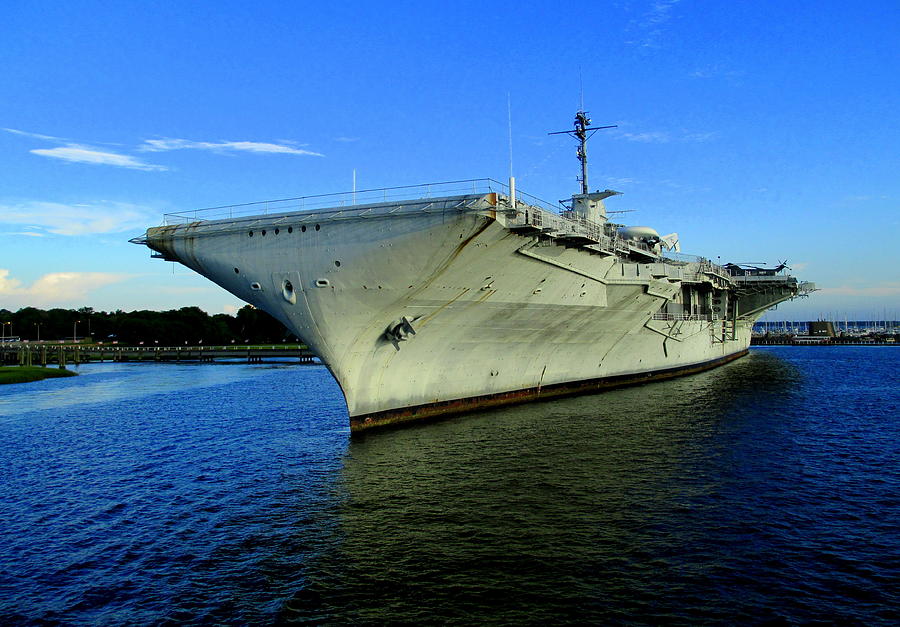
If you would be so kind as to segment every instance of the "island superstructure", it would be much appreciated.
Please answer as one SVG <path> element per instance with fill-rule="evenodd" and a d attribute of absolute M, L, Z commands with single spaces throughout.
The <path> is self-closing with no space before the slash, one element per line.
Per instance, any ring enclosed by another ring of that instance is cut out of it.
<path fill-rule="evenodd" d="M 578 145 L 583 165 L 582 191 L 559 209 L 544 202 L 490 179 L 299 198 L 169 215 L 165 225 L 151 228 L 136 242 L 148 245 L 161 258 L 182 263 L 247 302 L 273 315 L 310 347 L 332 373 L 343 391 L 353 431 L 518 402 L 551 398 L 692 373 L 720 365 L 747 353 L 752 325 L 767 308 L 813 289 L 785 272 L 737 272 L 704 259 L 680 254 L 677 234 L 662 236 L 649 227 L 628 227 L 609 221 L 604 202 L 619 193 L 611 190 L 587 192 L 585 134 Z M 580 123 L 591 124 L 583 111 Z"/>

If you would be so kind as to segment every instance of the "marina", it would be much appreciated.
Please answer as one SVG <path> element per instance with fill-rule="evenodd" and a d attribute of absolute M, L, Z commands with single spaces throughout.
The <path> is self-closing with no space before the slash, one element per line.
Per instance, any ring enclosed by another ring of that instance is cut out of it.
<path fill-rule="evenodd" d="M 759 322 L 754 326 L 751 344 L 760 346 L 765 345 L 870 345 L 893 346 L 900 345 L 900 321 L 835 321 L 819 320 L 806 322 L 790 321 L 769 321 Z"/>

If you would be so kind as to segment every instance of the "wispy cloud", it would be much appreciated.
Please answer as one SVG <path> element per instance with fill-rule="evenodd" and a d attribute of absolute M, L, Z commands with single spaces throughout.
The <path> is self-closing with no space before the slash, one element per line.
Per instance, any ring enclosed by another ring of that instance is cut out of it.
<path fill-rule="evenodd" d="M 14 134 L 27 137 L 51 141 L 64 142 L 69 142 L 70 140 L 42 134 L 28 132 L 16 129 L 8 128 L 3 128 L 4 131 Z"/>
<path fill-rule="evenodd" d="M 680 136 L 679 141 L 696 142 L 698 143 L 712 140 L 719 136 L 714 132 L 692 133 L 685 132 Z"/>
<path fill-rule="evenodd" d="M 609 184 L 615 186 L 620 186 L 622 187 L 637 183 L 636 179 L 631 178 L 627 177 L 604 177 L 603 179 Z"/>
<path fill-rule="evenodd" d="M 70 236 L 80 236 L 93 234 L 114 233 L 144 228 L 158 218 L 160 211 L 126 203 L 110 202 L 100 202 L 80 204 L 67 204 L 38 201 L 28 201 L 23 203 L 8 205 L 0 205 L 0 224 L 25 225 L 30 232 L 22 235 L 39 236 L 46 234 Z"/>
<path fill-rule="evenodd" d="M 171 138 L 145 140 L 138 150 L 148 152 L 158 152 L 189 149 L 194 150 L 205 150 L 222 153 L 233 152 L 243 152 L 298 155 L 307 156 L 325 156 L 319 153 L 288 145 L 287 142 L 279 144 L 263 142 L 243 141 L 230 141 L 210 142 Z"/>
<path fill-rule="evenodd" d="M 60 144 L 57 148 L 41 148 L 29 150 L 33 154 L 74 163 L 83 163 L 95 165 L 106 165 L 146 171 L 164 171 L 169 169 L 165 166 L 147 163 L 130 155 L 124 154 L 107 149 L 100 149 L 95 147 L 59 137 L 9 128 L 2 128 L 6 132 L 25 137 Z"/>
<path fill-rule="evenodd" d="M 689 77 L 700 79 L 709 79 L 720 78 L 733 79 L 742 77 L 746 72 L 728 69 L 718 64 L 712 65 L 698 68 L 689 73 Z"/>
<path fill-rule="evenodd" d="M 633 38 L 624 42 L 627 44 L 636 45 L 642 48 L 661 48 L 660 42 L 673 16 L 673 7 L 681 0 L 654 0 L 639 18 L 632 21 L 627 29 L 635 34 Z"/>
<path fill-rule="evenodd" d="M 21 136 L 59 144 L 53 148 L 38 148 L 30 150 L 32 154 L 68 162 L 110 166 L 147 171 L 166 171 L 170 169 L 166 166 L 146 162 L 139 158 L 113 149 L 101 148 L 67 139 L 9 128 L 3 128 L 4 131 Z M 249 141 L 226 141 L 210 142 L 173 138 L 146 139 L 135 149 L 139 152 L 164 152 L 176 150 L 203 150 L 225 154 L 232 153 L 280 154 L 306 156 L 325 156 L 320 153 L 302 148 L 303 144 L 288 140 L 281 140 L 277 143 Z M 344 138 L 352 142 L 354 138 Z"/>
<path fill-rule="evenodd" d="M 341 137 L 336 137 L 335 136 L 334 141 L 346 143 L 355 142 L 360 140 L 360 138 L 359 137 L 355 137 L 339 136 Z"/>
<path fill-rule="evenodd" d="M 164 171 L 169 169 L 165 166 L 146 163 L 132 156 L 101 150 L 87 146 L 76 144 L 67 144 L 60 147 L 49 149 L 34 149 L 29 152 L 33 154 L 78 163 L 85 163 L 99 165 L 107 165 L 147 171 Z"/>
<path fill-rule="evenodd" d="M 45 274 L 29 285 L 24 285 L 20 280 L 9 277 L 9 269 L 0 269 L 0 294 L 3 298 L 4 304 L 14 307 L 21 306 L 55 304 L 63 304 L 84 299 L 88 293 L 106 285 L 126 280 L 131 275 L 114 273 L 82 272 L 60 272 Z"/>
<path fill-rule="evenodd" d="M 630 141 L 645 143 L 666 143 L 671 141 L 671 135 L 666 132 L 650 132 L 632 133 L 623 131 L 615 134 L 620 138 Z"/>
<path fill-rule="evenodd" d="M 696 133 L 690 132 L 684 130 L 676 131 L 657 131 L 631 132 L 620 130 L 614 130 L 612 134 L 615 137 L 629 141 L 645 143 L 659 143 L 680 142 L 697 143 L 709 141 L 713 139 L 717 136 L 715 132 Z"/>

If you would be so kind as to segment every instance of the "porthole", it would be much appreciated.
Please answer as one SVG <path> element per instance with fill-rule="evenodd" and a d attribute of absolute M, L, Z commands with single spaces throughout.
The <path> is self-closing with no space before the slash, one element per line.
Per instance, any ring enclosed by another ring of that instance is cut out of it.
<path fill-rule="evenodd" d="M 253 282 L 250 284 L 250 288 L 255 291 L 259 291 L 263 288 L 262 287 L 259 282 Z"/>
<path fill-rule="evenodd" d="M 301 228 L 301 232 L 306 232 L 307 228 L 305 225 L 302 225 Z"/>
<path fill-rule="evenodd" d="M 280 231 L 279 228 L 275 228 L 274 233 L 276 235 L 278 235 Z"/>
<path fill-rule="evenodd" d="M 264 228 L 262 231 L 261 229 L 261 235 L 264 236 L 265 236 L 267 232 Z"/>
<path fill-rule="evenodd" d="M 251 231 L 249 231 L 248 236 L 251 237 L 255 234 L 254 233 L 251 229 Z"/>
<path fill-rule="evenodd" d="M 237 267 L 233 268 L 235 273 L 235 274 L 239 274 L 240 272 L 238 268 Z"/>
<path fill-rule="evenodd" d="M 327 279 L 317 279 L 315 282 L 316 287 L 325 288 L 323 287 L 327 287 L 331 284 L 330 283 Z"/>
<path fill-rule="evenodd" d="M 291 234 L 293 232 L 293 228 L 294 227 L 290 226 L 288 228 L 288 233 Z"/>
<path fill-rule="evenodd" d="M 315 230 L 318 231 L 320 230 L 320 225 L 318 224 L 315 225 Z"/>
<path fill-rule="evenodd" d="M 341 262 L 339 260 L 335 260 L 334 263 L 334 264 L 336 267 L 340 267 L 341 266 Z"/>

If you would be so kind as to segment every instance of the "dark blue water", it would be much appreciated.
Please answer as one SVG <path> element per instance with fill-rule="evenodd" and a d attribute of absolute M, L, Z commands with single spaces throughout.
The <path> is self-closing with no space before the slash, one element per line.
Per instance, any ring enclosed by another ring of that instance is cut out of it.
<path fill-rule="evenodd" d="M 900 350 L 892 347 L 773 347 L 701 375 L 586 397 L 512 408 L 351 439 L 340 390 L 321 366 L 101 364 L 81 366 L 82 376 L 0 388 L 0 622 L 85 624 L 244 623 L 680 624 L 896 624 L 900 617 Z"/>

